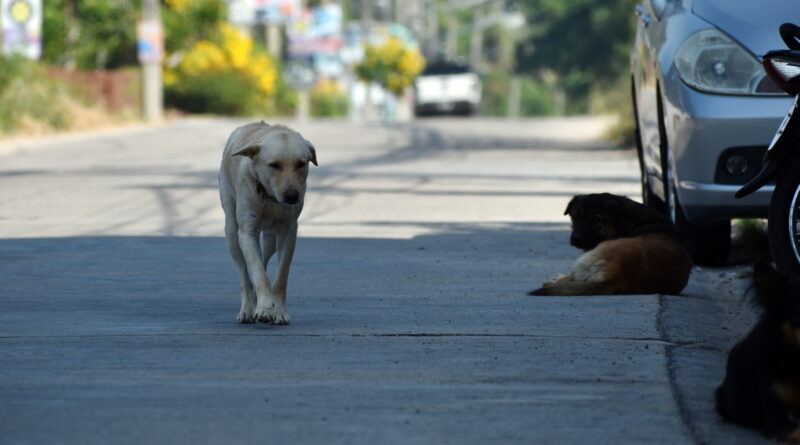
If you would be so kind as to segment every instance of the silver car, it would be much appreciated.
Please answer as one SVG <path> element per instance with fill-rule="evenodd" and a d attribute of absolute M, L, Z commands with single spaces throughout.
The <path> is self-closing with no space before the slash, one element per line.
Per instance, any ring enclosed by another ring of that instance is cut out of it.
<path fill-rule="evenodd" d="M 733 194 L 758 172 L 764 151 L 793 101 L 766 76 L 760 59 L 768 50 L 785 48 L 778 33 L 779 25 L 785 22 L 800 23 L 800 5 L 797 0 L 645 0 L 635 8 L 639 19 L 631 57 L 632 88 L 643 197 L 645 203 L 670 215 L 685 238 L 697 265 L 723 265 L 730 250 L 731 218 L 765 217 L 773 186 L 768 186 L 744 199 L 736 200 Z"/>

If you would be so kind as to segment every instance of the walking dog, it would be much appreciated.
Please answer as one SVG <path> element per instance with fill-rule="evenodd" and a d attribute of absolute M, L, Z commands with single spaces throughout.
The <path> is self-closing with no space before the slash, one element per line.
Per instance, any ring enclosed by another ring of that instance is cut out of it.
<path fill-rule="evenodd" d="M 584 295 L 678 293 L 687 285 L 692 265 L 691 257 L 680 241 L 676 230 L 670 220 L 653 209 L 624 197 L 607 193 L 574 196 L 568 204 L 565 214 L 570 216 L 572 222 L 571 245 L 586 251 L 574 264 L 571 274 L 544 283 L 541 288 L 531 291 L 528 295 Z"/>
<path fill-rule="evenodd" d="M 286 294 L 289 271 L 295 248 L 297 232 L 297 221 L 303 207 L 309 163 L 317 165 L 315 148 L 298 133 L 286 127 L 259 122 L 245 125 L 233 131 L 225 145 L 219 176 L 220 197 L 225 216 L 225 232 L 228 248 L 240 272 L 242 285 L 241 308 L 237 319 L 239 323 L 263 322 L 277 324 L 287 324 L 291 321 L 286 309 Z M 270 282 L 266 269 L 269 260 L 277 251 L 278 259 L 274 282 Z M 259 238 L 263 239 L 263 257 L 261 242 Z"/>
<path fill-rule="evenodd" d="M 761 318 L 748 335 L 734 346 L 729 355 L 725 379 L 715 392 L 716 408 L 720 415 L 728 421 L 759 430 L 768 437 L 787 442 L 800 443 L 800 279 L 788 279 L 763 262 L 754 267 L 754 284 L 757 303 L 764 309 Z"/>

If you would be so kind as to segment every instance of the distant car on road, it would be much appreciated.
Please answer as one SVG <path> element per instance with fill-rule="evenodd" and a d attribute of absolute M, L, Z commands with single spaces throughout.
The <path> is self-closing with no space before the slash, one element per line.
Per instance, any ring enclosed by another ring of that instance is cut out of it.
<path fill-rule="evenodd" d="M 631 57 L 631 79 L 643 198 L 644 202 L 669 214 L 687 240 L 696 263 L 703 265 L 721 265 L 726 261 L 730 246 L 731 218 L 765 217 L 773 186 L 768 186 L 744 199 L 736 200 L 733 194 L 759 171 L 763 154 L 792 100 L 768 78 L 761 64 L 761 58 L 768 50 L 785 48 L 778 34 L 778 26 L 785 22 L 800 23 L 800 9 L 796 0 L 733 1 L 729 0 L 643 0 L 635 9 L 639 19 Z"/>
<path fill-rule="evenodd" d="M 451 63 L 437 63 L 428 66 L 415 80 L 415 114 L 419 116 L 434 114 L 455 114 L 472 115 L 479 109 L 481 98 L 481 81 L 479 76 L 466 65 Z"/>

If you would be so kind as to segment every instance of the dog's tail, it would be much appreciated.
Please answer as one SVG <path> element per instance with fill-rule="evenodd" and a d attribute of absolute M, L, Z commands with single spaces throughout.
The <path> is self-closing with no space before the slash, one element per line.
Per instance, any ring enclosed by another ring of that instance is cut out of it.
<path fill-rule="evenodd" d="M 563 281 L 546 286 L 530 291 L 527 295 L 544 296 L 566 296 L 589 295 L 610 295 L 615 293 L 614 287 L 611 283 L 604 281 Z"/>

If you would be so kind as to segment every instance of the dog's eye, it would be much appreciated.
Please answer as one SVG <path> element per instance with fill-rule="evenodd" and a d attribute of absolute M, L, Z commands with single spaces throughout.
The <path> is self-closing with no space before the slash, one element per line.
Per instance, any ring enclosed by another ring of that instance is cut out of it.
<path fill-rule="evenodd" d="M 299 170 L 306 167 L 307 165 L 307 163 L 305 162 L 297 162 L 296 167 L 297 170 Z"/>
<path fill-rule="evenodd" d="M 269 167 L 275 169 L 280 170 L 281 166 L 280 163 L 276 162 L 273 162 L 268 164 Z"/>

